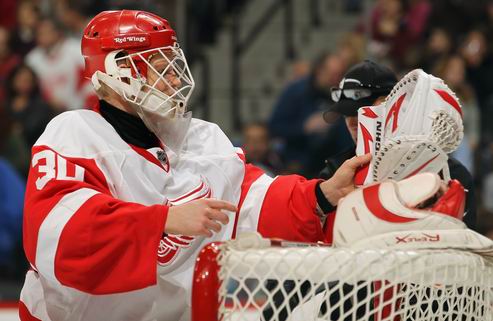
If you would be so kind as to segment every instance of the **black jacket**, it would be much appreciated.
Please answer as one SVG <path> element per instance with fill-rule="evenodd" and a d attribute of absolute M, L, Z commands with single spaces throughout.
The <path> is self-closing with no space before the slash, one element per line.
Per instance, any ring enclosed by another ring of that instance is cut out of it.
<path fill-rule="evenodd" d="M 469 172 L 458 160 L 449 157 L 448 163 L 451 177 L 452 179 L 456 179 L 463 185 L 467 192 L 466 195 L 465 214 L 463 220 L 467 227 L 476 231 L 476 210 L 475 193 L 473 179 Z M 331 177 L 344 161 L 356 155 L 354 148 L 352 148 L 330 158 L 325 161 L 326 167 L 320 172 L 319 177 L 323 179 L 327 179 Z"/>

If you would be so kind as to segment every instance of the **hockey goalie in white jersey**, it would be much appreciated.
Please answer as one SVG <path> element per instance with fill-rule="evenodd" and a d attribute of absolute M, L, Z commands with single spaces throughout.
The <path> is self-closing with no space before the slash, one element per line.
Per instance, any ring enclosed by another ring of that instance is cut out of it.
<path fill-rule="evenodd" d="M 318 204 L 321 197 L 335 206 L 338 200 L 354 189 L 353 179 L 356 168 L 368 162 L 370 155 L 352 158 L 328 181 L 310 180 L 294 175 L 271 178 L 255 167 L 245 163 L 245 157 L 216 125 L 192 118 L 187 109 L 187 103 L 194 87 L 194 82 L 173 30 L 165 19 L 143 11 L 122 10 L 102 12 L 90 21 L 83 34 L 82 51 L 85 61 L 85 73 L 92 81 L 100 99 L 99 105 L 93 110 L 80 110 L 63 113 L 52 120 L 33 148 L 25 202 L 24 225 L 24 247 L 30 266 L 20 298 L 20 320 L 69 321 L 132 320 L 189 320 L 191 279 L 195 260 L 199 250 L 208 242 L 233 238 L 242 231 L 259 231 L 264 237 L 276 237 L 296 241 L 323 241 L 325 237 L 323 222 L 325 214 Z"/>

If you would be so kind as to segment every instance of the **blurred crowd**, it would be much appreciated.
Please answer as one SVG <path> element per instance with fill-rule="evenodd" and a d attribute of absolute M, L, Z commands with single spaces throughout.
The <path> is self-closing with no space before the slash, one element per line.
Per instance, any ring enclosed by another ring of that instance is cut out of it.
<path fill-rule="evenodd" d="M 260 166 L 271 174 L 298 173 L 310 177 L 317 177 L 327 158 L 337 154 L 353 143 L 342 118 L 328 123 L 322 117 L 323 111 L 331 104 L 330 87 L 337 87 L 347 69 L 366 58 L 370 58 L 388 65 L 400 76 L 415 68 L 420 68 L 441 78 L 458 94 L 464 111 L 465 140 L 454 155 L 474 174 L 480 212 L 480 232 L 493 235 L 493 223 L 489 222 L 493 214 L 493 129 L 489 123 L 493 118 L 493 58 L 490 38 L 493 33 L 493 1 L 404 0 L 376 0 L 368 12 L 358 11 L 360 1 L 351 0 L 351 13 L 362 16 L 353 31 L 343 36 L 333 52 L 321 52 L 311 63 L 303 60 L 293 62 L 285 87 L 279 96 L 270 117 L 244 126 L 240 145 L 244 148 L 248 161 Z M 124 8 L 126 1 L 48 0 L 2 0 L 0 4 L 0 269 L 0 278 L 22 278 L 26 267 L 22 252 L 21 240 L 23 195 L 30 162 L 30 149 L 51 119 L 63 111 L 91 106 L 96 98 L 89 81 L 82 77 L 83 60 L 80 54 L 80 42 L 82 31 L 90 18 L 105 8 Z M 154 1 L 141 1 L 139 7 L 152 10 Z M 201 8 L 192 6 L 199 12 Z M 200 25 L 200 18 L 195 20 Z"/>
<path fill-rule="evenodd" d="M 13 1 L 1 1 L 0 8 L 0 174 L 0 269 L 2 278 L 22 278 L 26 268 L 21 244 L 22 230 L 22 215 L 25 181 L 30 163 L 30 149 L 51 119 L 63 111 L 91 106 L 96 97 L 88 80 L 82 77 L 84 64 L 80 51 L 80 41 L 83 29 L 89 18 L 100 9 L 94 2 L 76 1 Z"/>
<path fill-rule="evenodd" d="M 478 209 L 478 231 L 493 234 L 493 128 L 490 124 L 493 119 L 493 53 L 491 46 L 493 31 L 493 1 L 409 0 L 378 0 L 372 3 L 370 10 L 363 12 L 364 1 L 345 1 L 352 14 L 359 14 L 360 18 L 352 31 L 342 36 L 335 50 L 331 52 L 323 52 L 311 62 L 301 60 L 293 62 L 291 73 L 286 79 L 287 83 L 274 106 L 273 113 L 264 125 L 266 141 L 270 134 L 270 140 L 252 147 L 250 124 L 246 126 L 244 148 L 249 151 L 264 145 L 264 157 L 255 152 L 250 161 L 263 164 L 275 174 L 299 173 L 309 177 L 317 177 L 324 166 L 324 161 L 344 151 L 352 142 L 342 119 L 335 119 L 327 123 L 322 118 L 323 110 L 331 104 L 330 88 L 338 86 L 346 70 L 364 59 L 370 58 L 391 68 L 400 78 L 413 69 L 420 68 L 444 80 L 460 99 L 464 116 L 464 140 L 452 156 L 458 160 L 471 172 L 475 181 Z M 259 124 L 252 125 L 258 129 Z M 280 160 L 272 163 L 272 159 Z"/>

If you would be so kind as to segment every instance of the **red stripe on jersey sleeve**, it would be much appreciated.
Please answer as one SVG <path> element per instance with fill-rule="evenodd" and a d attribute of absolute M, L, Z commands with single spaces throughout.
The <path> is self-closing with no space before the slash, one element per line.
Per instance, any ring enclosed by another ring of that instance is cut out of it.
<path fill-rule="evenodd" d="M 55 259 L 55 274 L 58 280 L 63 284 L 91 294 L 106 294 L 122 292 L 139 289 L 156 284 L 157 266 L 157 253 L 159 242 L 164 230 L 165 219 L 169 208 L 161 205 L 145 206 L 139 204 L 120 201 L 104 194 L 97 194 L 84 204 L 67 223 L 61 235 Z"/>
<path fill-rule="evenodd" d="M 45 174 L 38 169 L 45 162 L 38 162 L 37 166 L 31 167 L 27 184 L 24 213 L 23 232 L 24 248 L 29 262 L 36 268 L 36 253 L 38 245 L 39 230 L 44 220 L 64 196 L 81 189 L 88 188 L 101 192 L 89 198 L 77 209 L 64 226 L 57 244 L 55 256 L 55 275 L 60 283 L 91 294 L 107 294 L 140 289 L 156 283 L 157 251 L 160 239 L 163 233 L 169 207 L 162 205 L 147 206 L 115 199 L 110 192 L 105 177 L 93 159 L 63 157 L 67 164 L 66 176 L 72 176 L 70 168 L 76 165 L 84 169 L 83 180 L 75 180 L 51 179 L 39 190 L 36 185 L 36 180 Z M 46 146 L 33 148 L 33 155 L 44 150 L 49 150 L 61 157 Z"/>
<path fill-rule="evenodd" d="M 71 168 L 74 163 L 84 168 L 84 182 L 67 180 L 58 180 L 52 179 L 39 191 L 36 186 L 36 180 L 45 174 L 39 172 L 39 166 L 46 165 L 46 161 L 41 160 L 37 166 L 31 166 L 26 186 L 26 191 L 24 208 L 23 229 L 23 244 L 27 259 L 34 267 L 36 259 L 35 256 L 39 229 L 43 221 L 49 213 L 61 199 L 63 196 L 83 187 L 88 187 L 103 193 L 110 194 L 104 175 L 98 167 L 93 159 L 71 158 L 64 157 L 67 161 L 67 167 Z M 32 150 L 33 155 L 46 150 L 52 151 L 55 155 L 59 155 L 51 149 L 45 146 L 35 146 Z M 70 168 L 66 171 L 70 174 Z"/>
<path fill-rule="evenodd" d="M 19 319 L 22 321 L 41 321 L 41 320 L 33 316 L 32 315 L 29 311 L 28 309 L 22 301 L 20 301 L 19 304 Z"/>
<path fill-rule="evenodd" d="M 315 186 L 319 180 L 307 180 L 300 176 L 294 175 L 278 176 L 270 186 L 266 194 L 262 207 L 258 224 L 258 230 L 264 237 L 275 238 L 279 238 L 291 241 L 312 242 L 323 241 L 325 237 L 322 228 L 320 218 L 316 213 L 316 205 Z"/>

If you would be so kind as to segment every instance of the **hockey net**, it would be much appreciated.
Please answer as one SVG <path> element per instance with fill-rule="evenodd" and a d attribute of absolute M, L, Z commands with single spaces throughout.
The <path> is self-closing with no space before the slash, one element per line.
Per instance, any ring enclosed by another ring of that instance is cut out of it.
<path fill-rule="evenodd" d="M 418 321 L 437 320 L 455 321 L 460 320 L 493 321 L 493 263 L 491 259 L 469 252 L 453 250 L 352 250 L 305 244 L 282 242 L 250 237 L 223 243 L 213 243 L 202 250 L 195 267 L 192 304 L 192 321 L 235 320 L 331 320 Z"/>

